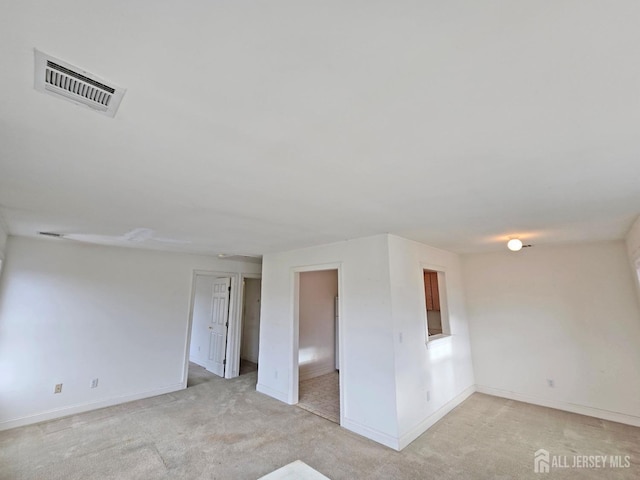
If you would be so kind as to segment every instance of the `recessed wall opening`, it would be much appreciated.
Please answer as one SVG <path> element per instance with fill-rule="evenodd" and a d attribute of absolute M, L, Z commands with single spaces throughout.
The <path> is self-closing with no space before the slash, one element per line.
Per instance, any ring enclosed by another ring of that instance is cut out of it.
<path fill-rule="evenodd" d="M 445 277 L 445 273 L 440 271 L 425 269 L 423 271 L 426 315 L 426 328 L 428 338 L 436 338 L 437 336 L 450 334 L 446 300 Z"/>
<path fill-rule="evenodd" d="M 260 318 L 261 286 L 261 279 L 257 278 L 244 278 L 243 283 L 242 327 L 240 345 L 240 358 L 239 375 L 243 375 L 252 372 L 257 371 L 258 365 Z"/>
<path fill-rule="evenodd" d="M 340 423 L 340 387 L 338 281 L 338 269 L 298 272 L 298 295 L 297 302 L 298 324 L 298 406 L 335 423 Z"/>

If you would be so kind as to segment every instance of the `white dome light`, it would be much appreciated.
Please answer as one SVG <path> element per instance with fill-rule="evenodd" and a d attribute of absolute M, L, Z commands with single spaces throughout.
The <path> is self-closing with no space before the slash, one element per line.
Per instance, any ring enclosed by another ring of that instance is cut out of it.
<path fill-rule="evenodd" d="M 522 249 L 523 245 L 522 241 L 516 238 L 512 239 L 510 239 L 507 244 L 508 249 L 512 251 L 518 251 Z"/>

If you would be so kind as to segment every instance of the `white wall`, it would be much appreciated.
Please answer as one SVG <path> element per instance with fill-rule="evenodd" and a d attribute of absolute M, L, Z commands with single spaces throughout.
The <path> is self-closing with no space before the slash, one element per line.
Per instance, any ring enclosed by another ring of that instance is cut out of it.
<path fill-rule="evenodd" d="M 638 217 L 632 225 L 626 237 L 626 244 L 629 256 L 634 259 L 640 258 L 640 217 Z"/>
<path fill-rule="evenodd" d="M 245 278 L 242 340 L 241 357 L 251 362 L 258 363 L 259 345 L 260 315 L 261 295 L 261 280 L 253 278 Z"/>
<path fill-rule="evenodd" d="M 260 265 L 201 256 L 165 253 L 123 248 L 93 246 L 62 240 L 50 240 L 9 237 L 6 266 L 0 287 L 0 429 L 8 428 L 183 388 L 186 382 L 184 367 L 193 269 L 260 272 Z M 53 390 L 56 383 L 63 383 L 63 393 L 54 395 Z M 99 388 L 89 389 L 90 380 L 99 377 Z"/>
<path fill-rule="evenodd" d="M 395 368 L 400 449 L 407 445 L 453 408 L 473 393 L 475 384 L 471 357 L 468 326 L 464 298 L 459 257 L 452 253 L 429 247 L 423 244 L 395 236 L 389 236 L 389 256 L 395 351 Z M 424 268 L 445 272 L 445 285 L 440 284 L 442 314 L 448 314 L 451 336 L 426 342 L 426 309 L 423 272 Z"/>
<path fill-rule="evenodd" d="M 297 340 L 298 332 L 294 320 L 295 270 L 305 267 L 320 269 L 334 268 L 339 263 L 340 330 L 341 346 L 340 358 L 341 374 L 341 425 L 376 441 L 397 448 L 397 430 L 394 356 L 391 314 L 387 235 L 381 235 L 317 247 L 267 255 L 263 259 L 263 280 L 258 383 L 257 390 L 292 404 L 297 402 L 298 364 Z"/>
<path fill-rule="evenodd" d="M 338 270 L 321 270 L 323 271 L 304 272 L 300 274 L 299 293 L 299 379 L 303 380 L 312 378 L 335 371 L 335 298 L 338 294 Z"/>
<path fill-rule="evenodd" d="M 374 440 L 400 450 L 475 390 L 459 262 L 456 255 L 390 235 L 381 235 L 313 248 L 265 256 L 263 260 L 263 299 L 260 362 L 258 390 L 290 403 L 297 402 L 297 362 L 295 313 L 295 272 L 301 268 L 315 265 L 319 269 L 328 269 L 327 264 L 339 263 L 340 334 L 341 425 Z M 446 273 L 446 286 L 452 335 L 426 344 L 426 311 L 422 268 L 438 269 Z M 427 403 L 427 390 L 431 397 Z"/>
<path fill-rule="evenodd" d="M 5 229 L 5 228 L 3 224 L 2 217 L 0 217 L 0 259 L 4 258 L 4 253 L 6 245 L 8 233 Z"/>
<path fill-rule="evenodd" d="M 640 426 L 640 374 L 640 313 L 624 243 L 620 241 L 555 247 L 536 247 L 516 253 L 506 252 L 470 255 L 463 257 L 463 270 L 470 321 L 473 359 L 478 389 L 484 392 Z M 548 387 L 546 379 L 553 379 L 555 387 Z"/>
<path fill-rule="evenodd" d="M 639 216 L 633 224 L 626 237 L 626 246 L 630 264 L 634 277 L 638 295 L 640 300 L 640 218 Z"/>

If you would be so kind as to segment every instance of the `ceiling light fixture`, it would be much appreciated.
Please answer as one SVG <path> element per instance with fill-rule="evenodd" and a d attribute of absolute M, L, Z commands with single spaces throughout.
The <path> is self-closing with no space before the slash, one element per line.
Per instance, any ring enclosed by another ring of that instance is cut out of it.
<path fill-rule="evenodd" d="M 521 240 L 517 238 L 511 238 L 507 243 L 507 245 L 508 249 L 515 252 L 520 250 L 523 248 L 523 244 Z"/>

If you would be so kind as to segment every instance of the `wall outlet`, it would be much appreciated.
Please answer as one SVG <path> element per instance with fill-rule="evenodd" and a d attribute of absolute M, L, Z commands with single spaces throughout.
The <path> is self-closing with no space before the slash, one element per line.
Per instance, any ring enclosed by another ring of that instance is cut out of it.
<path fill-rule="evenodd" d="M 431 401 L 430 400 L 430 392 L 431 391 L 427 390 L 426 395 L 427 402 Z"/>
<path fill-rule="evenodd" d="M 274 378 L 277 379 L 278 377 L 278 373 L 277 368 L 274 372 Z"/>
<path fill-rule="evenodd" d="M 547 379 L 547 381 L 548 387 L 553 388 L 555 387 L 555 384 L 553 379 Z"/>
<path fill-rule="evenodd" d="M 92 380 L 90 384 L 90 388 L 96 388 L 98 387 L 98 383 L 99 379 L 97 378 L 96 378 Z"/>
<path fill-rule="evenodd" d="M 55 385 L 54 394 L 57 394 L 62 392 L 62 388 L 63 384 L 61 383 Z"/>

